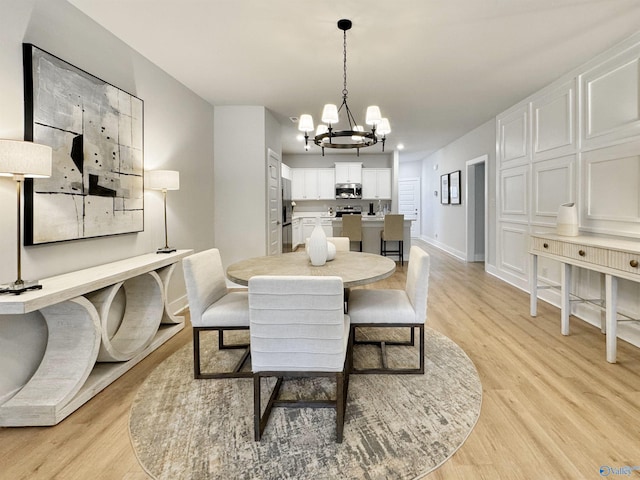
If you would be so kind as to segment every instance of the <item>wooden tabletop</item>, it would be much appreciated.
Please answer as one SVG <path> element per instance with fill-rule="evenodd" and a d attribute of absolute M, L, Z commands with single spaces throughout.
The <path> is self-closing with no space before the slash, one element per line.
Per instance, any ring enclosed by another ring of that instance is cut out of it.
<path fill-rule="evenodd" d="M 257 275 L 292 275 L 315 276 L 338 276 L 342 278 L 345 288 L 368 284 L 387 278 L 394 273 L 397 263 L 389 258 L 375 254 L 356 252 L 337 252 L 335 259 L 322 266 L 312 266 L 305 251 L 296 252 L 270 256 L 256 257 L 240 261 L 231 265 L 227 269 L 227 277 L 235 283 L 246 286 L 251 277 Z"/>

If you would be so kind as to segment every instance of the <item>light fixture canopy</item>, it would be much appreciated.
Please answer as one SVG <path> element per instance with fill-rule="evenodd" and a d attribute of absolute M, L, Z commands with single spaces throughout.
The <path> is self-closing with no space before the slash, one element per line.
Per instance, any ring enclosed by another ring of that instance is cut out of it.
<path fill-rule="evenodd" d="M 379 107 L 375 105 L 369 106 L 366 112 L 365 123 L 371 126 L 370 130 L 365 130 L 355 119 L 347 103 L 348 92 L 347 87 L 347 56 L 346 33 L 352 26 L 352 22 L 347 19 L 342 19 L 337 22 L 338 28 L 343 31 L 343 79 L 342 102 L 339 108 L 334 104 L 326 104 L 323 109 L 321 119 L 324 124 L 319 124 L 313 140 L 316 145 L 321 147 L 323 156 L 325 148 L 342 149 L 356 149 L 359 156 L 359 149 L 375 145 L 380 139 L 383 153 L 387 133 L 391 131 L 388 119 L 383 118 Z M 305 133 L 305 150 L 309 150 L 309 135 L 314 129 L 312 115 L 304 114 L 300 116 L 298 129 Z M 339 115 L 342 110 L 346 116 L 348 128 L 340 130 L 333 128 L 339 121 Z M 383 120 L 386 120 L 385 128 L 380 130 Z"/>
<path fill-rule="evenodd" d="M 43 178 L 50 177 L 52 172 L 52 147 L 25 141 L 8 140 L 0 139 L 0 176 L 12 176 L 16 183 L 17 203 L 17 279 L 10 284 L 0 286 L 0 293 L 20 294 L 28 290 L 41 289 L 42 285 L 37 281 L 26 281 L 21 278 L 21 187 L 25 178 Z"/>

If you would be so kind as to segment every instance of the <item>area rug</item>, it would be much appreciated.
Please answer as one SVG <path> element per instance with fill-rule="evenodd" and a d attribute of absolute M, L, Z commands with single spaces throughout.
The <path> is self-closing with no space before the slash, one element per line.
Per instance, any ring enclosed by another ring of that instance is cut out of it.
<path fill-rule="evenodd" d="M 129 424 L 131 440 L 138 459 L 146 472 L 156 479 L 296 479 L 420 479 L 445 462 L 464 442 L 477 422 L 481 410 L 482 386 L 474 365 L 459 346 L 435 330 L 426 328 L 425 375 L 351 375 L 346 411 L 343 444 L 335 443 L 335 409 L 274 409 L 261 442 L 253 441 L 253 391 L 251 379 L 193 380 L 192 345 L 187 345 L 159 365 L 140 387 L 131 409 Z M 282 388 L 291 396 L 299 396 L 297 391 L 330 397 L 336 392 L 332 382 L 325 379 L 302 379 Z M 202 357 L 212 359 L 206 368 L 232 365 L 237 351 L 219 351 L 213 346 L 202 350 Z M 390 367 L 417 360 L 416 348 L 388 347 Z M 356 365 L 374 364 L 380 359 L 375 347 L 356 348 Z M 218 344 L 214 337 L 205 343 Z"/>

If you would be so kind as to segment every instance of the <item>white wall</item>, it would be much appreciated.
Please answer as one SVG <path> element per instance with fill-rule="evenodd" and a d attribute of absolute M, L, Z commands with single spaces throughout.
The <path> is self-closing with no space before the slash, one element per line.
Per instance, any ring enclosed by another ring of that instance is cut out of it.
<path fill-rule="evenodd" d="M 465 199 L 463 194 L 461 205 L 441 205 L 440 200 L 440 176 L 457 170 L 461 170 L 461 189 L 463 193 L 466 179 L 465 165 L 467 161 L 488 154 L 488 160 L 485 171 L 493 172 L 495 168 L 495 121 L 490 120 L 419 162 L 399 163 L 399 178 L 421 177 L 422 183 L 421 187 L 422 201 L 422 226 L 421 239 L 439 247 L 455 256 L 462 258 L 466 258 L 466 234 Z M 495 228 L 495 218 L 491 210 L 488 214 L 489 233 L 489 244 L 486 248 L 486 263 L 493 266 L 495 259 L 495 238 L 492 233 Z M 495 204 L 495 183 L 490 178 L 488 193 L 490 205 Z M 437 197 L 433 194 L 437 191 Z"/>
<path fill-rule="evenodd" d="M 219 248 L 225 266 L 244 258 L 265 255 L 267 251 L 267 192 L 266 188 L 267 168 L 267 152 L 269 148 L 281 155 L 281 136 L 279 124 L 268 110 L 261 106 L 216 106 L 214 118 L 215 148 L 214 203 L 216 248 Z"/>
<path fill-rule="evenodd" d="M 0 0 L 0 138 L 24 139 L 22 42 L 31 43 L 108 82 L 144 100 L 144 127 L 145 169 L 161 168 L 181 171 L 181 190 L 168 193 L 169 241 L 176 247 L 200 250 L 213 246 L 214 236 L 212 212 L 213 196 L 211 185 L 213 174 L 213 108 L 204 101 L 65 1 L 61 0 Z M 145 230 L 138 233 L 23 248 L 23 277 L 27 279 L 42 278 L 153 251 L 164 244 L 164 232 L 161 193 L 148 191 L 145 195 Z M 17 386 L 16 382 L 38 363 L 46 330 L 38 313 L 21 318 L 3 316 L 0 320 L 0 351 L 14 351 L 16 355 L 6 354 L 4 358 L 20 358 L 18 365 L 0 365 L 0 396 Z M 8 283 L 16 279 L 16 208 L 2 208 L 0 216 L 0 283 Z M 13 206 L 15 202 L 15 182 L 3 176 L 0 180 L 0 204 Z M 178 305 L 184 303 L 184 286 L 181 269 L 177 269 L 169 296 Z"/>

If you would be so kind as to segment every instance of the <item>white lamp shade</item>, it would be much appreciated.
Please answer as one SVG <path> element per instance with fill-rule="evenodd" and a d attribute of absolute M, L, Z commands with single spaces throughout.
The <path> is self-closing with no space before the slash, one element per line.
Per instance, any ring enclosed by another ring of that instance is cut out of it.
<path fill-rule="evenodd" d="M 392 132 L 391 131 L 390 123 L 388 119 L 389 118 L 382 118 L 381 122 L 378 124 L 376 132 L 383 136 L 385 135 Z"/>
<path fill-rule="evenodd" d="M 377 125 L 382 121 L 381 113 L 379 107 L 374 105 L 367 108 L 366 115 L 366 124 L 371 125 Z"/>
<path fill-rule="evenodd" d="M 7 176 L 21 175 L 25 177 L 34 178 L 43 178 L 50 177 L 52 172 L 52 148 L 47 146 L 25 141 L 7 140 L 0 140 L 0 175 Z"/>
<path fill-rule="evenodd" d="M 559 235 L 570 236 L 576 236 L 579 234 L 578 223 L 578 213 L 576 204 L 572 202 L 560 205 L 557 217 L 557 232 Z"/>
<path fill-rule="evenodd" d="M 314 130 L 314 128 L 313 119 L 311 115 L 307 114 L 304 114 L 300 116 L 298 127 L 299 130 L 305 132 L 310 132 Z"/>
<path fill-rule="evenodd" d="M 338 123 L 339 119 L 337 106 L 334 104 L 326 104 L 323 109 L 322 116 L 322 122 L 329 124 L 333 124 Z"/>
<path fill-rule="evenodd" d="M 146 171 L 145 181 L 147 189 L 158 190 L 179 190 L 179 171 L 163 170 Z"/>

